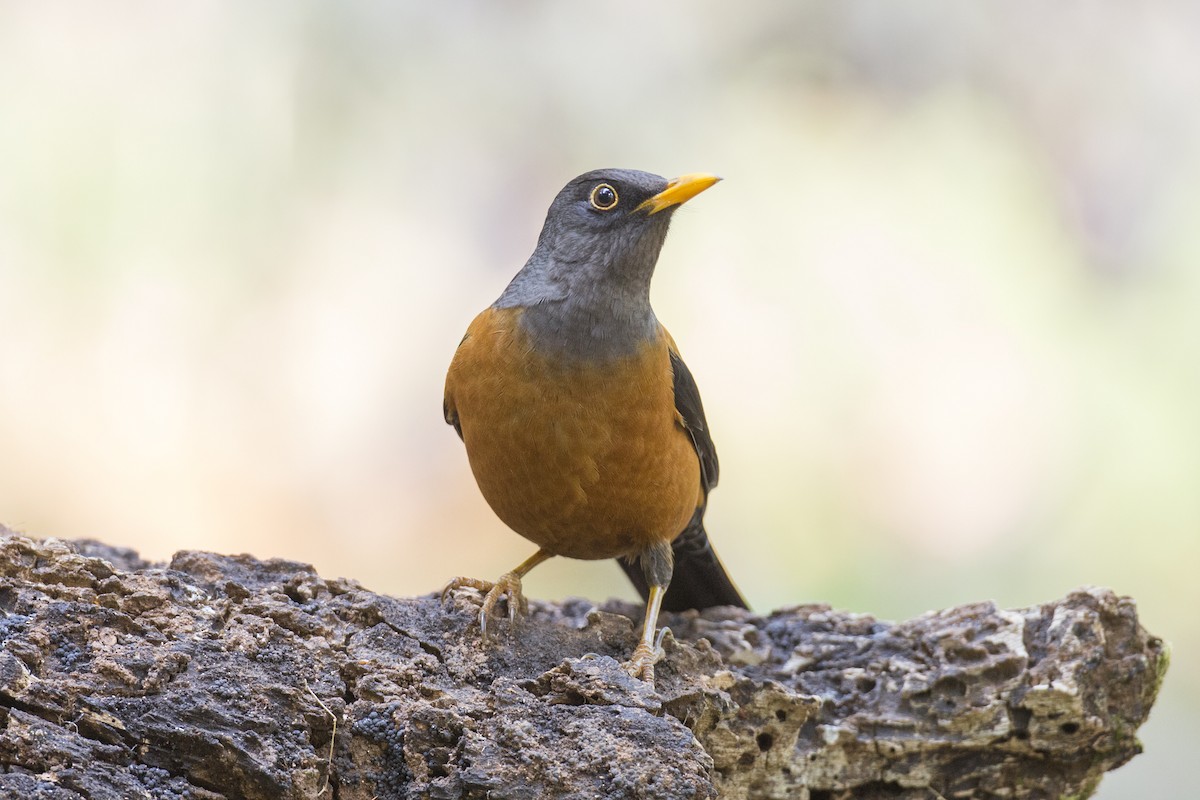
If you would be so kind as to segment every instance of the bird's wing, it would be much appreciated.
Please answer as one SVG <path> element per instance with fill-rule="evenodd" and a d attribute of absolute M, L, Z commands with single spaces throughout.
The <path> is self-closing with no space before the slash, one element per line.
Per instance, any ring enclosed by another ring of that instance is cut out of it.
<path fill-rule="evenodd" d="M 444 398 L 443 407 L 443 412 L 446 423 L 453 426 L 460 439 L 463 437 L 461 426 L 456 410 L 451 399 L 448 396 Z"/>
<path fill-rule="evenodd" d="M 452 384 L 454 372 L 453 363 L 451 369 L 448 373 L 444 391 L 443 408 L 443 413 L 446 423 L 452 425 L 461 440 L 463 437 L 461 426 L 453 396 Z M 463 343 L 466 342 L 470 335 L 470 330 L 459 343 L 458 348 L 461 348 Z"/>
<path fill-rule="evenodd" d="M 700 463 L 701 477 L 705 495 L 719 482 L 719 463 L 714 443 L 709 431 L 698 387 L 692 374 L 680 356 L 673 341 L 669 341 L 670 362 L 673 374 L 675 407 L 679 420 L 691 439 Z"/>

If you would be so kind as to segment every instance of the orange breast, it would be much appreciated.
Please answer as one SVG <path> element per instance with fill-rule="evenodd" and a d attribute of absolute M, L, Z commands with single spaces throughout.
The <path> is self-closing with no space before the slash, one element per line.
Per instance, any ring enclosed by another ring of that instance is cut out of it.
<path fill-rule="evenodd" d="M 631 356 L 599 365 L 555 363 L 536 352 L 518 324 L 520 309 L 487 309 L 475 319 L 453 360 L 446 381 L 446 407 L 458 417 L 470 464 L 483 495 L 500 518 L 519 534 L 557 555 L 593 559 L 636 554 L 653 542 L 673 540 L 684 528 L 701 498 L 699 464 L 689 438 L 677 422 L 666 331 Z"/>

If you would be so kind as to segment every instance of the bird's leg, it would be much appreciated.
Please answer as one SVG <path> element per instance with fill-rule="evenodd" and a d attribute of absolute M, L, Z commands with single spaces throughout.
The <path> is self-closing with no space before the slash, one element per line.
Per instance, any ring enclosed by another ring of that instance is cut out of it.
<path fill-rule="evenodd" d="M 661 635 L 656 640 L 655 633 L 661 605 L 673 572 L 673 553 L 670 543 L 657 543 L 640 555 L 640 562 L 649 588 L 641 639 L 628 662 L 623 666 L 634 677 L 639 677 L 653 684 L 654 680 L 654 666 L 664 655 L 661 645 Z"/>
<path fill-rule="evenodd" d="M 539 549 L 535 554 L 523 562 L 513 570 L 501 576 L 494 582 L 471 578 L 459 577 L 452 579 L 441 592 L 443 603 L 451 591 L 458 588 L 469 587 L 486 593 L 479 616 L 481 636 L 486 639 L 488 634 L 487 623 L 495 608 L 503 598 L 507 597 L 507 605 L 510 622 L 514 622 L 518 614 L 525 614 L 529 608 L 521 589 L 522 578 L 535 567 L 554 555 L 545 549 Z"/>

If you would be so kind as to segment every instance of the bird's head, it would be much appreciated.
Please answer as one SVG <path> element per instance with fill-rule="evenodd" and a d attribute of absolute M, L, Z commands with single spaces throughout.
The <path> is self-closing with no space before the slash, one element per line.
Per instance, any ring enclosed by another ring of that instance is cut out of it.
<path fill-rule="evenodd" d="M 563 188 L 550 206 L 537 248 L 567 271 L 586 272 L 586 279 L 607 283 L 613 279 L 647 286 L 674 212 L 683 203 L 716 183 L 720 178 L 706 174 L 691 174 L 668 180 L 656 175 L 635 170 L 605 169 L 588 172 L 574 179 Z"/>
<path fill-rule="evenodd" d="M 604 169 L 588 172 L 573 179 L 558 194 L 549 208 L 534 254 L 499 301 L 500 305 L 531 305 L 570 298 L 578 304 L 635 302 L 640 298 L 648 298 L 649 284 L 674 211 L 683 203 L 721 180 L 709 174 L 689 174 L 670 180 L 646 172 L 618 169 Z"/>

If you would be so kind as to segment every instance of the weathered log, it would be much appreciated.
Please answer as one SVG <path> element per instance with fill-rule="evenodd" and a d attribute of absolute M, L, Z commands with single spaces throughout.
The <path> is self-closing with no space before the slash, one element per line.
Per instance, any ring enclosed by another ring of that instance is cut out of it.
<path fill-rule="evenodd" d="M 1134 732 L 1147 716 L 1168 661 L 1164 645 L 1139 627 L 1134 602 L 1102 589 L 1079 589 L 1058 602 L 1016 611 L 981 602 L 894 624 L 810 604 L 762 615 L 731 609 L 671 616 L 656 688 L 627 676 L 618 663 L 634 646 L 637 608 L 625 603 L 531 603 L 531 615 L 485 646 L 475 625 L 479 595 L 460 590 L 444 608 L 436 596 L 392 599 L 294 562 L 181 551 L 166 565 L 148 564 L 132 552 L 90 542 L 34 541 L 0 528 L 0 762 L 0 796 L 27 798 L 377 798 L 922 798 L 1057 798 L 1089 795 L 1104 773 L 1140 752 Z"/>

